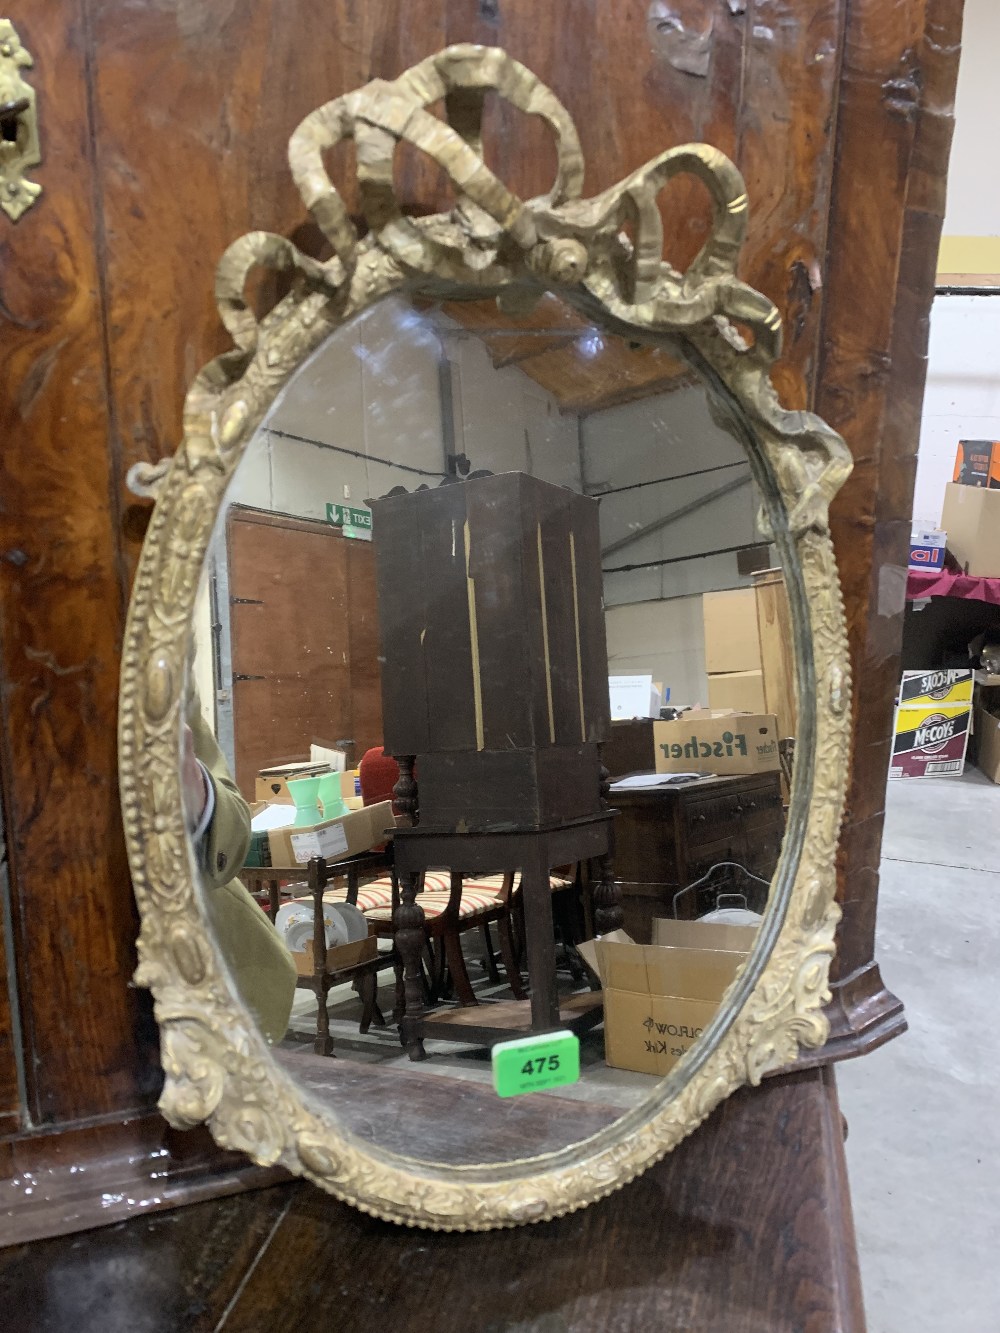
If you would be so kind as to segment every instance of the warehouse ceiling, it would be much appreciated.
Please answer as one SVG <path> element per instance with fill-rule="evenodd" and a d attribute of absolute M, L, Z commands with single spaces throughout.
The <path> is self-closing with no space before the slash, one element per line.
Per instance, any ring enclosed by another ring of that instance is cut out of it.
<path fill-rule="evenodd" d="M 447 302 L 439 307 L 449 318 L 485 343 L 497 369 L 514 365 L 551 394 L 562 412 L 586 415 L 618 404 L 684 387 L 697 381 L 697 376 L 679 357 L 661 348 L 629 342 L 615 335 L 608 335 L 552 294 L 546 294 L 528 313 L 506 313 L 491 301 Z"/>

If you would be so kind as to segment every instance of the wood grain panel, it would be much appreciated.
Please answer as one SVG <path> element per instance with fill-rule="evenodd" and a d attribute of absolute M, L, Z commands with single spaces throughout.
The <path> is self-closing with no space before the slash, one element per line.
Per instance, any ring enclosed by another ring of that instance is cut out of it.
<path fill-rule="evenodd" d="M 0 218 L 0 270 L 3 274 L 2 449 L 0 453 L 0 664 L 2 727 L 0 746 L 18 986 L 23 1027 L 29 1118 L 36 1125 L 117 1112 L 149 1103 L 157 1089 L 156 1040 L 148 997 L 126 985 L 134 967 L 135 914 L 120 825 L 115 727 L 119 651 L 125 596 L 118 548 L 117 459 L 110 447 L 102 323 L 99 221 L 95 213 L 87 92 L 86 33 L 82 4 L 38 0 L 16 18 L 21 38 L 33 55 L 44 160 L 36 175 L 45 192 L 16 226 Z"/>
<path fill-rule="evenodd" d="M 293 186 L 286 159 L 288 138 L 301 119 L 318 106 L 379 76 L 392 77 L 445 44 L 440 0 L 399 0 L 373 5 L 308 0 L 190 1 L 138 6 L 128 0 L 88 0 L 98 75 L 94 81 L 95 130 L 107 237 L 110 384 L 124 465 L 173 453 L 179 441 L 182 402 L 189 383 L 202 364 L 229 345 L 212 300 L 214 268 L 228 244 L 255 227 L 291 235 L 308 250 L 319 251 L 322 242 Z M 400 168 L 405 191 L 428 196 L 437 177 L 419 162 Z M 352 163 L 354 150 L 343 147 L 332 154 L 333 165 Z M 337 174 L 351 207 L 357 206 L 349 174 Z"/>
<path fill-rule="evenodd" d="M 0 1136 L 15 1132 L 21 1125 L 24 1110 L 18 1076 L 18 1060 L 23 1057 L 23 1051 L 16 1048 L 20 1040 L 15 1032 L 13 1003 L 9 980 L 5 917 L 8 911 L 9 891 L 5 849 L 2 830 L 0 830 Z"/>
<path fill-rule="evenodd" d="M 779 305 L 784 318 L 784 350 L 776 372 L 786 406 L 800 409 L 809 406 L 815 381 L 830 194 L 834 162 L 832 151 L 836 122 L 832 112 L 835 108 L 846 6 L 838 0 L 752 0 L 747 7 L 748 32 L 741 102 L 738 160 L 746 180 L 751 209 L 751 229 L 742 260 L 742 273 Z"/>
<path fill-rule="evenodd" d="M 367 749 L 382 746 L 382 710 L 377 601 L 374 558 L 371 545 L 351 541 L 347 549 L 349 657 L 349 688 L 351 708 L 351 735 L 354 739 L 354 764 L 358 764 Z"/>
<path fill-rule="evenodd" d="M 356 757 L 381 740 L 381 714 L 372 546 L 342 538 L 329 525 L 232 509 L 227 528 L 232 646 L 233 706 L 237 784 L 250 799 L 259 768 L 308 756 L 311 740 L 354 740 Z"/>
<path fill-rule="evenodd" d="M 873 960 L 879 857 L 893 700 L 898 681 L 903 603 L 893 588 L 892 569 L 905 565 L 904 529 L 908 527 L 936 250 L 940 229 L 961 24 L 962 0 L 918 0 L 887 7 L 872 0 L 852 4 L 840 92 L 837 151 L 840 167 L 833 197 L 817 410 L 845 436 L 855 458 L 855 472 L 833 506 L 831 521 L 844 590 L 855 687 L 853 764 L 840 862 L 840 895 L 846 906 L 833 975 L 846 978 L 867 969 L 874 991 L 881 986 Z M 870 180 L 880 180 L 886 193 L 871 191 Z"/>
<path fill-rule="evenodd" d="M 708 9 L 711 34 L 705 75 L 691 75 L 673 59 L 670 44 L 658 43 L 649 26 L 649 0 L 630 0 L 575 6 L 571 22 L 558 6 L 540 6 L 532 0 L 507 0 L 486 4 L 478 0 L 448 0 L 448 41 L 475 41 L 504 47 L 552 88 L 573 117 L 583 140 L 586 167 L 585 192 L 594 196 L 669 147 L 705 139 L 734 156 L 745 18 L 724 1 L 684 6 L 685 16 L 700 26 Z M 484 123 L 488 162 L 523 199 L 549 190 L 555 169 L 555 154 L 547 127 L 494 99 L 488 102 Z M 668 258 L 683 269 L 694 257 L 707 236 L 711 213 L 707 192 L 696 182 L 681 179 L 661 194 Z"/>

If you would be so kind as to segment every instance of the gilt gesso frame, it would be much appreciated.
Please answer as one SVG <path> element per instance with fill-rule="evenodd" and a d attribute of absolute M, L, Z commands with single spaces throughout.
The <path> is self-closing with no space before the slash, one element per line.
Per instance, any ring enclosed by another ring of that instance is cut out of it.
<path fill-rule="evenodd" d="M 814 415 L 781 408 L 768 373 L 780 350 L 780 320 L 773 303 L 735 277 L 749 212 L 744 184 L 735 166 L 711 146 L 672 147 L 597 198 L 582 199 L 583 158 L 574 125 L 552 92 L 502 50 L 459 45 L 424 61 L 392 82 L 376 81 L 311 113 L 291 136 L 289 158 L 295 185 L 334 252 L 325 262 L 306 257 L 286 238 L 258 231 L 229 247 L 216 272 L 217 308 L 236 345 L 200 371 L 185 400 L 183 443 L 174 457 L 132 478 L 157 498 L 133 588 L 123 655 L 119 730 L 123 816 L 141 924 L 136 982 L 153 992 L 165 1077 L 159 1108 L 175 1127 L 206 1123 L 217 1141 L 264 1164 L 278 1163 L 365 1211 L 396 1222 L 437 1229 L 483 1229 L 557 1217 L 600 1198 L 631 1180 L 679 1143 L 731 1092 L 794 1060 L 800 1046 L 822 1046 L 829 1028 L 823 1013 L 837 921 L 834 868 L 848 767 L 849 673 L 842 602 L 827 516 L 829 502 L 851 470 L 842 439 Z M 511 310 L 550 289 L 606 329 L 638 341 L 671 341 L 701 372 L 721 420 L 744 441 L 764 503 L 762 514 L 785 564 L 795 637 L 800 718 L 790 816 L 758 944 L 701 1041 L 638 1107 L 592 1138 L 562 1150 L 499 1165 L 450 1166 L 403 1157 L 363 1142 L 338 1125 L 334 1111 L 313 1104 L 275 1060 L 231 984 L 223 957 L 209 933 L 195 884 L 182 811 L 179 754 L 193 611 L 206 550 L 230 480 L 253 433 L 292 374 L 334 330 L 390 293 L 453 299 L 494 296 Z M 555 136 L 559 168 L 549 194 L 522 202 L 484 165 L 480 135 L 482 101 L 491 91 L 546 121 Z M 657 194 L 682 172 L 694 174 L 711 192 L 715 220 L 704 248 L 683 275 L 665 262 Z M 435 160 L 451 179 L 458 202 L 449 214 L 405 217 L 393 189 L 393 154 L 403 138 Z M 322 152 L 344 137 L 354 138 L 360 199 L 369 229 L 361 240 L 323 165 Z M 287 272 L 292 288 L 259 319 L 244 301 L 248 273 L 258 266 Z M 443 102 L 444 119 L 427 109 Z"/>

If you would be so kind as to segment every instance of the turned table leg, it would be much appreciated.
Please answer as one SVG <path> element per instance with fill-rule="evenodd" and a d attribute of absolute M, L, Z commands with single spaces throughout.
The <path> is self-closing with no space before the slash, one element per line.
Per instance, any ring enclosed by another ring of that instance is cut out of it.
<path fill-rule="evenodd" d="M 425 938 L 425 915 L 422 907 L 416 900 L 419 876 L 415 874 L 400 875 L 400 902 L 394 914 L 394 943 L 403 965 L 404 1012 L 400 1024 L 400 1039 L 411 1061 L 427 1059 L 422 1039 L 422 1027 L 424 1011 L 424 993 L 421 960 Z"/>
<path fill-rule="evenodd" d="M 334 1052 L 333 1041 L 330 1035 L 330 1025 L 327 1004 L 328 988 L 324 977 L 321 981 L 318 977 L 314 981 L 314 989 L 317 999 L 317 1021 L 316 1036 L 314 1040 L 314 1051 L 316 1055 L 325 1056 L 332 1056 Z"/>
<path fill-rule="evenodd" d="M 609 852 L 597 859 L 598 875 L 593 894 L 594 902 L 595 927 L 597 935 L 603 935 L 622 928 L 624 923 L 624 918 L 619 887 L 614 878 L 612 854 Z"/>

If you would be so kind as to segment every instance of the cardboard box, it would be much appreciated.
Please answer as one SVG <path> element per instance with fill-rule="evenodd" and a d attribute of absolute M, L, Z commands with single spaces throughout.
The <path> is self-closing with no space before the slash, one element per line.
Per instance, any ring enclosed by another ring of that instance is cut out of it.
<path fill-rule="evenodd" d="M 762 665 L 757 616 L 756 596 L 753 587 L 706 593 L 703 598 L 703 616 L 705 636 L 705 669 L 710 674 L 761 670 Z"/>
<path fill-rule="evenodd" d="M 952 704 L 926 703 L 912 707 L 900 705 L 896 710 L 892 754 L 889 775 L 890 779 L 921 777 L 959 776 L 963 771 L 972 711 L 971 702 Z"/>
<path fill-rule="evenodd" d="M 969 669 L 943 669 L 923 671 L 909 670 L 903 673 L 898 703 L 901 708 L 911 708 L 926 705 L 950 705 L 971 703 L 973 696 L 973 672 Z"/>
<path fill-rule="evenodd" d="M 942 526 L 948 534 L 948 548 L 965 572 L 976 577 L 1000 577 L 1000 490 L 950 483 L 945 487 L 945 499 L 942 514 Z"/>
<path fill-rule="evenodd" d="M 656 772 L 699 772 L 726 775 L 778 770 L 780 766 L 776 717 L 766 714 L 693 710 L 674 721 L 653 723 Z"/>
<path fill-rule="evenodd" d="M 959 441 L 953 475 L 953 482 L 969 486 L 1000 489 L 1000 441 Z"/>
<path fill-rule="evenodd" d="M 349 813 L 341 818 L 306 827 L 291 826 L 270 830 L 268 836 L 272 866 L 284 867 L 306 864 L 311 858 L 321 856 L 331 861 L 364 852 L 385 841 L 385 830 L 395 828 L 391 802 L 381 802 Z"/>
<path fill-rule="evenodd" d="M 306 761 L 260 769 L 256 778 L 255 791 L 256 802 L 264 802 L 270 804 L 295 804 L 287 787 L 287 780 L 303 777 L 317 776 L 330 770 L 326 763 L 314 763 Z"/>
<path fill-rule="evenodd" d="M 946 534 L 942 529 L 929 525 L 914 525 L 911 529 L 909 560 L 909 568 L 921 570 L 943 569 L 946 544 Z"/>
<path fill-rule="evenodd" d="M 757 670 L 713 674 L 708 676 L 708 705 L 711 710 L 729 710 L 739 712 L 766 713 L 763 671 Z"/>
<path fill-rule="evenodd" d="M 1000 784 L 1000 688 L 978 689 L 973 718 L 977 766 L 992 782 Z"/>
<path fill-rule="evenodd" d="M 578 946 L 582 958 L 600 979 L 604 994 L 605 1060 L 609 1066 L 661 1076 L 667 1073 L 696 1041 L 717 1012 L 723 996 L 752 949 L 757 928 L 691 921 L 653 920 L 653 944 L 637 945 L 621 930 Z"/>
<path fill-rule="evenodd" d="M 256 780 L 255 791 L 256 803 L 277 804 L 295 804 L 287 786 L 288 779 L 324 775 L 331 770 L 326 762 L 293 764 L 260 770 Z M 341 794 L 351 809 L 360 808 L 363 802 L 357 791 L 357 770 L 340 771 Z"/>
<path fill-rule="evenodd" d="M 377 937 L 370 936 L 365 939 L 327 948 L 326 971 L 334 971 L 344 969 L 372 959 L 377 955 Z M 291 953 L 298 975 L 304 977 L 312 977 L 315 973 L 313 946 L 311 940 L 304 951 Z"/>

